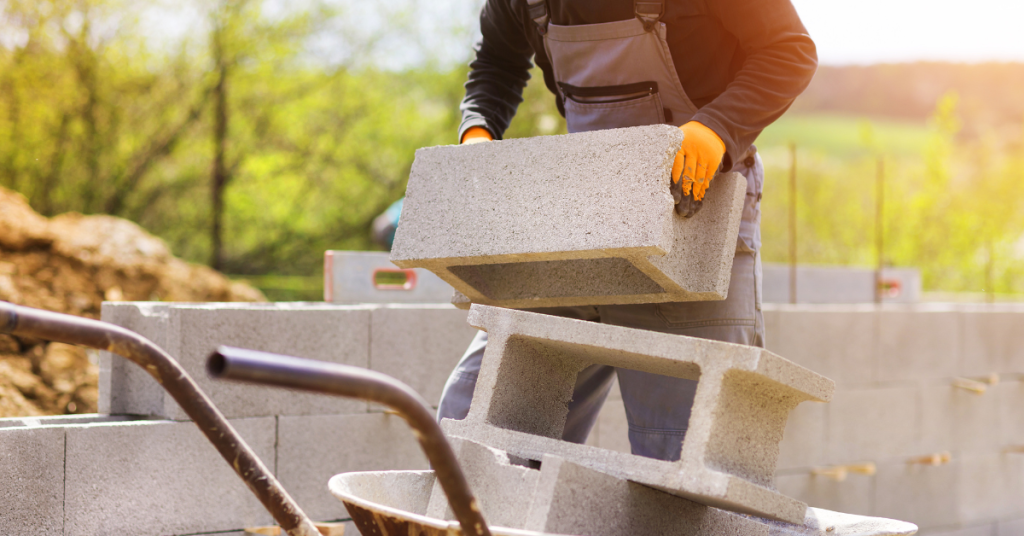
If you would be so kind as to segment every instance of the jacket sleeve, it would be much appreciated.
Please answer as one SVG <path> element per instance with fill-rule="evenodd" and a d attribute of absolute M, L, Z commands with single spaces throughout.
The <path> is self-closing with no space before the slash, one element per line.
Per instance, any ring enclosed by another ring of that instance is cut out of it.
<path fill-rule="evenodd" d="M 459 140 L 469 127 L 478 126 L 486 128 L 496 139 L 500 139 L 510 123 L 522 99 L 522 92 L 530 77 L 531 59 L 534 53 L 524 31 L 522 19 L 516 14 L 509 0 L 487 0 L 481 12 L 480 20 L 482 37 L 475 47 L 475 58 L 470 64 L 465 96 L 460 106 L 462 120 L 459 130 Z"/>
<path fill-rule="evenodd" d="M 699 110 L 693 119 L 704 124 L 719 134 L 727 148 L 723 169 L 731 169 L 734 162 L 741 158 L 763 129 L 780 117 L 809 83 L 817 67 L 816 47 L 789 0 L 706 0 L 706 7 L 737 40 L 746 58 L 733 80 L 719 96 Z"/>

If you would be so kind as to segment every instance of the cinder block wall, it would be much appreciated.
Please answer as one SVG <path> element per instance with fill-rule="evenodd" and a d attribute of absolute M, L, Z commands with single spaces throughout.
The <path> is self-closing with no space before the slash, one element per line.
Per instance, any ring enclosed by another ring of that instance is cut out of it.
<path fill-rule="evenodd" d="M 924 304 L 915 306 L 831 305 L 765 305 L 768 349 L 837 381 L 835 396 L 830 404 L 803 403 L 791 414 L 780 452 L 776 484 L 781 492 L 817 507 L 858 514 L 902 519 L 919 524 L 921 536 L 1013 536 L 1024 534 L 1024 454 L 1012 451 L 1024 444 L 1024 305 L 975 305 L 941 306 Z M 589 441 L 598 447 L 629 451 L 626 421 L 620 395 L 614 388 Z M 876 475 L 851 473 L 842 481 L 816 474 L 813 470 L 869 462 L 876 465 Z M 980 382 L 998 374 L 998 384 L 986 385 L 984 394 L 954 386 L 959 378 Z M 918 458 L 948 452 L 950 461 L 936 466 L 913 462 Z"/>
<path fill-rule="evenodd" d="M 837 381 L 837 390 L 832 404 L 802 403 L 791 416 L 780 452 L 777 486 L 782 492 L 817 507 L 915 521 L 925 536 L 1006 536 L 1024 534 L 1024 454 L 1009 452 L 1024 443 L 1024 366 L 1024 306 L 885 306 L 764 306 L 769 349 Z M 143 332 L 163 347 L 177 347 L 178 357 L 217 402 L 230 409 L 228 416 L 304 509 L 318 520 L 346 519 L 346 511 L 326 490 L 327 479 L 338 472 L 380 469 L 420 469 L 428 466 L 403 421 L 380 408 L 336 400 L 274 395 L 270 390 L 207 381 L 200 357 L 220 343 L 356 364 L 399 377 L 436 404 L 447 375 L 476 331 L 465 323 L 466 313 L 447 305 L 394 305 L 348 306 L 322 304 L 218 305 L 127 304 L 109 305 L 103 317 Z M 143 413 L 145 418 L 53 418 L 31 421 L 0 420 L 0 534 L 193 534 L 270 523 L 270 519 L 205 439 L 144 375 L 131 375 L 131 364 L 105 359 L 102 394 L 108 407 L 120 405 L 116 413 Z M 622 398 L 615 387 L 588 442 L 599 447 L 629 452 Z M 843 482 L 812 474 L 815 468 L 874 462 L 876 475 L 850 474 Z M 995 373 L 1000 381 L 981 394 L 952 386 L 959 377 L 977 380 Z M 950 462 L 937 466 L 909 463 L 913 458 L 949 451 Z"/>
<path fill-rule="evenodd" d="M 445 379 L 477 331 L 466 323 L 466 312 L 447 305 L 224 304 L 105 303 L 103 319 L 137 331 L 160 345 L 180 362 L 310 517 L 319 521 L 348 519 L 344 506 L 329 494 L 326 481 L 335 474 L 352 471 L 428 469 L 428 464 L 406 422 L 381 407 L 345 399 L 214 381 L 205 374 L 205 358 L 217 345 L 224 344 L 350 364 L 383 372 L 408 383 L 436 407 Z M 0 534 L 61 534 L 69 536 L 120 534 L 164 536 L 229 531 L 273 523 L 272 518 L 178 406 L 140 367 L 117 356 L 101 356 L 100 408 L 114 416 L 62 417 L 0 420 Z"/>

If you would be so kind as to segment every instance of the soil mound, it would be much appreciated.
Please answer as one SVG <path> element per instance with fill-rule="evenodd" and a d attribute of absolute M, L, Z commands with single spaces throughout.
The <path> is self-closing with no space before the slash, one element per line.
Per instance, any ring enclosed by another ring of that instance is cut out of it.
<path fill-rule="evenodd" d="M 0 299 L 22 305 L 98 319 L 102 301 L 267 301 L 261 292 L 246 284 L 232 281 L 208 267 L 188 263 L 173 256 L 164 242 L 130 221 L 108 216 L 86 216 L 72 212 L 49 219 L 35 213 L 20 194 L 0 188 Z M 87 351 L 79 347 L 0 335 L 0 417 L 96 412 L 97 370 Z"/>

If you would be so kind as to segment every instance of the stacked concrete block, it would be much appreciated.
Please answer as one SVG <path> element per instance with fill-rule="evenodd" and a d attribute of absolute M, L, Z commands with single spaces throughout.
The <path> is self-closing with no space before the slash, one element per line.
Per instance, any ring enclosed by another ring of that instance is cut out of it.
<path fill-rule="evenodd" d="M 960 371 L 959 354 L 961 346 L 960 313 L 943 307 L 917 306 L 878 310 L 878 347 L 876 353 L 875 382 L 907 381 L 957 377 Z"/>
<path fill-rule="evenodd" d="M 618 327 L 477 305 L 470 313 L 469 323 L 488 332 L 489 341 L 469 414 L 464 421 L 443 421 L 448 434 L 469 438 L 535 461 L 543 454 L 552 454 L 594 469 L 710 505 L 800 523 L 806 506 L 775 491 L 772 485 L 780 442 L 789 412 L 804 400 L 828 401 L 834 386 L 830 380 L 759 348 Z M 593 363 L 700 380 L 680 462 L 666 462 L 559 441 L 577 373 Z"/>
<path fill-rule="evenodd" d="M 292 304 L 189 304 L 109 303 L 103 305 L 102 319 L 138 332 L 159 345 L 181 364 L 224 415 L 230 418 L 282 415 L 332 414 L 364 412 L 365 402 L 211 380 L 205 373 L 206 358 L 218 345 L 226 345 L 334 362 L 367 368 L 368 364 L 370 307 L 302 303 Z M 101 384 L 100 411 L 116 414 L 141 414 L 176 420 L 188 420 L 187 416 L 166 392 L 140 367 L 123 359 L 105 354 L 100 363 Z"/>
<path fill-rule="evenodd" d="M 960 511 L 961 500 L 957 493 L 950 492 L 959 488 L 960 466 L 958 461 L 938 466 L 933 466 L 918 464 L 885 464 L 879 467 L 877 475 L 873 478 L 858 478 L 860 484 L 874 484 L 874 503 L 869 511 L 875 515 L 900 519 L 923 520 L 926 526 L 949 526 L 961 522 Z"/>
<path fill-rule="evenodd" d="M 851 475 L 841 482 L 825 477 L 811 475 L 806 469 L 798 472 L 785 471 L 776 476 L 776 486 L 780 492 L 807 503 L 811 507 L 844 512 L 859 515 L 875 515 L 874 505 L 875 489 L 874 479 L 860 475 Z"/>
<path fill-rule="evenodd" d="M 812 403 L 800 405 L 791 412 L 783 438 L 779 446 L 780 452 L 777 466 L 777 470 L 823 465 L 826 460 L 827 426 L 829 405 Z M 825 509 L 829 505 L 820 505 Z"/>
<path fill-rule="evenodd" d="M 154 341 L 180 362 L 227 417 L 267 416 L 279 426 L 269 454 L 262 459 L 276 468 L 280 481 L 315 520 L 347 519 L 347 511 L 327 492 L 326 483 L 331 476 L 344 471 L 427 468 L 427 464 L 415 438 L 400 417 L 385 413 L 386 408 L 337 397 L 302 394 L 283 390 L 210 380 L 204 371 L 208 352 L 222 344 L 355 365 L 384 372 L 406 382 L 436 404 L 445 378 L 477 331 L 465 323 L 466 313 L 448 304 L 373 305 L 345 306 L 326 304 L 181 304 L 109 303 L 104 305 L 104 319 L 131 329 Z M 186 416 L 155 382 L 133 362 L 107 355 L 102 361 L 101 384 L 102 410 L 185 420 Z M 166 497 L 191 491 L 179 480 L 166 481 Z M 163 533 L 181 533 L 181 526 L 163 525 Z M 215 482 L 214 489 L 225 483 Z"/>
<path fill-rule="evenodd" d="M 513 465 L 507 453 L 467 440 L 452 436 L 449 441 L 470 487 L 489 525 L 498 527 L 521 528 L 535 496 L 540 472 L 525 466 Z M 439 481 L 435 481 L 430 495 L 430 499 L 425 513 L 428 517 L 450 520 L 456 519 Z"/>
<path fill-rule="evenodd" d="M 0 511 L 0 534 L 61 534 L 63 529 L 64 489 L 64 432 L 60 429 L 35 427 L 0 428 Z"/>
<path fill-rule="evenodd" d="M 765 323 L 767 349 L 834 380 L 840 387 L 870 384 L 874 379 L 875 362 L 864 357 L 874 355 L 877 345 L 877 318 L 874 307 L 869 305 L 827 306 L 808 307 L 783 305 L 766 308 L 763 312 Z"/>
<path fill-rule="evenodd" d="M 396 378 L 408 384 L 419 393 L 431 404 L 436 407 L 447 378 L 478 331 L 466 323 L 467 313 L 450 305 L 438 304 L 409 306 L 391 305 L 374 308 L 371 313 L 370 368 Z"/>
<path fill-rule="evenodd" d="M 1024 363 L 1017 333 L 1024 324 L 1024 308 L 1017 306 L 947 306 L 938 305 L 869 307 L 859 306 L 767 306 L 765 307 L 769 347 L 837 380 L 837 390 L 823 417 L 794 411 L 787 426 L 777 483 L 779 489 L 816 506 L 866 514 L 907 519 L 922 526 L 921 534 L 995 534 L 1003 520 L 1024 518 L 1024 504 L 1013 499 L 1024 493 L 1024 455 L 1012 451 L 1024 442 L 1024 423 L 1019 409 L 1024 401 Z M 840 483 L 814 469 L 871 462 L 878 472 L 873 475 L 851 473 Z M 804 447 L 825 437 L 822 455 L 800 464 Z M 813 363 L 805 357 L 816 354 L 820 355 Z M 975 381 L 961 388 L 963 378 Z M 998 383 L 988 379 L 995 373 Z M 836 342 L 830 350 L 826 341 Z"/>
<path fill-rule="evenodd" d="M 875 303 L 876 274 L 874 269 L 831 266 L 816 266 L 798 265 L 796 269 L 796 303 L 809 304 L 842 304 Z M 921 275 L 919 269 L 907 268 L 885 268 L 882 274 L 883 284 L 888 285 L 891 290 L 883 294 L 883 303 L 918 303 L 921 298 Z M 764 303 L 791 303 L 791 269 L 790 265 L 765 263 L 763 267 Z"/>
<path fill-rule="evenodd" d="M 277 467 L 276 475 L 295 500 L 312 519 L 321 520 L 346 519 L 348 514 L 341 502 L 330 495 L 327 488 L 327 481 L 336 474 L 355 471 L 427 469 L 428 463 L 406 422 L 397 415 L 382 413 L 365 414 L 305 416 L 282 416 L 278 418 Z"/>
<path fill-rule="evenodd" d="M 1024 323 L 1024 307 L 1017 305 L 933 305 L 876 307 L 872 305 L 785 305 L 764 306 L 768 349 L 835 380 L 837 388 L 831 404 L 801 404 L 790 415 L 781 445 L 775 484 L 780 492 L 817 507 L 858 514 L 905 519 L 921 525 L 922 535 L 970 533 L 981 529 L 992 535 L 1004 520 L 1024 518 L 1024 503 L 999 498 L 1016 496 L 1024 486 L 1024 454 L 1016 453 L 1024 444 L 1024 360 L 1018 334 Z M 604 414 L 621 410 L 607 406 L 599 417 L 598 438 L 589 443 L 597 447 L 608 437 L 626 437 L 627 427 Z M 851 472 L 840 482 L 826 474 L 828 469 L 872 463 L 877 471 L 874 475 Z M 986 390 L 982 393 L 953 386 L 958 378 L 973 379 Z M 999 375 L 998 383 L 988 384 L 991 374 Z"/>
<path fill-rule="evenodd" d="M 495 533 L 507 534 L 519 529 L 534 534 L 587 534 L 593 536 L 636 534 L 666 536 L 897 536 L 914 534 L 915 525 L 889 519 L 869 518 L 817 509 L 808 509 L 801 522 L 794 524 L 741 515 L 700 504 L 573 463 L 556 456 L 545 455 L 539 462 L 523 465 L 525 461 L 500 450 L 454 436 L 450 441 L 479 506 Z M 336 496 L 349 501 L 353 496 L 372 503 L 377 510 L 397 509 L 408 512 L 430 526 L 449 527 L 456 522 L 442 488 L 436 480 L 429 490 L 429 501 L 422 498 L 428 491 L 421 472 L 398 473 L 388 472 L 338 476 L 329 485 Z"/>
<path fill-rule="evenodd" d="M 545 456 L 542 462 L 539 478 L 523 528 L 539 532 L 557 534 L 585 534 L 595 536 L 615 536 L 625 534 L 636 534 L 674 536 L 768 536 L 769 526 L 760 521 L 690 501 L 552 456 Z"/>
<path fill-rule="evenodd" d="M 724 174 L 712 183 L 701 211 L 689 220 L 675 214 L 669 189 L 671 167 L 682 140 L 682 131 L 667 124 L 469 145 L 419 149 L 412 168 L 403 213 L 390 260 L 402 268 L 426 267 L 457 289 L 456 304 L 468 306 L 469 302 L 515 307 L 719 300 L 726 296 L 747 181 L 737 173 Z"/>
<path fill-rule="evenodd" d="M 917 424 L 921 414 L 917 390 L 905 387 L 890 387 L 890 388 L 839 390 L 827 409 L 829 422 L 826 445 L 829 458 L 847 463 L 904 457 L 909 457 L 919 453 L 919 437 Z"/>
<path fill-rule="evenodd" d="M 512 528 L 551 534 L 585 534 L 596 536 L 631 534 L 703 536 L 723 535 L 740 536 L 769 535 L 767 526 L 746 517 L 696 503 L 551 456 L 544 456 L 537 469 L 513 464 L 508 453 L 454 436 L 451 441 L 461 466 L 487 520 L 493 526 Z M 439 483 L 435 481 L 426 513 L 428 517 L 453 520 L 454 516 Z"/>
<path fill-rule="evenodd" d="M 996 536 L 1013 536 L 1021 534 L 1024 534 L 1024 519 L 1014 519 L 1012 520 L 1002 521 L 997 524 Z"/>
<path fill-rule="evenodd" d="M 1019 306 L 991 305 L 986 307 L 976 306 L 964 307 L 961 317 L 962 321 L 962 343 L 958 375 L 967 377 L 988 375 L 994 373 L 1017 375 L 1024 373 L 1024 346 L 1010 334 L 1020 333 L 1024 309 Z"/>
<path fill-rule="evenodd" d="M 66 438 L 66 451 L 64 455 L 65 479 L 63 485 L 63 534 L 70 536 L 112 533 L 156 536 L 232 529 L 269 524 L 273 520 L 252 493 L 198 429 L 191 422 L 151 421 L 133 421 L 120 423 L 77 425 L 58 429 Z M 276 433 L 274 418 L 231 420 L 232 425 L 261 459 L 273 470 Z"/>

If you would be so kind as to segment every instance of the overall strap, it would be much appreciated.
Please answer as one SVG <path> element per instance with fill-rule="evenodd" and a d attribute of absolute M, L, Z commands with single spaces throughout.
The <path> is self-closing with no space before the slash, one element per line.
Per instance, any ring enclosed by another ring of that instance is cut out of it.
<path fill-rule="evenodd" d="M 634 5 L 635 15 L 643 24 L 645 31 L 651 31 L 661 19 L 664 14 L 665 8 L 665 0 L 634 0 Z"/>
<path fill-rule="evenodd" d="M 536 25 L 540 35 L 545 35 L 547 32 L 550 19 L 546 0 L 527 0 L 527 8 L 529 17 L 533 20 Z"/>

